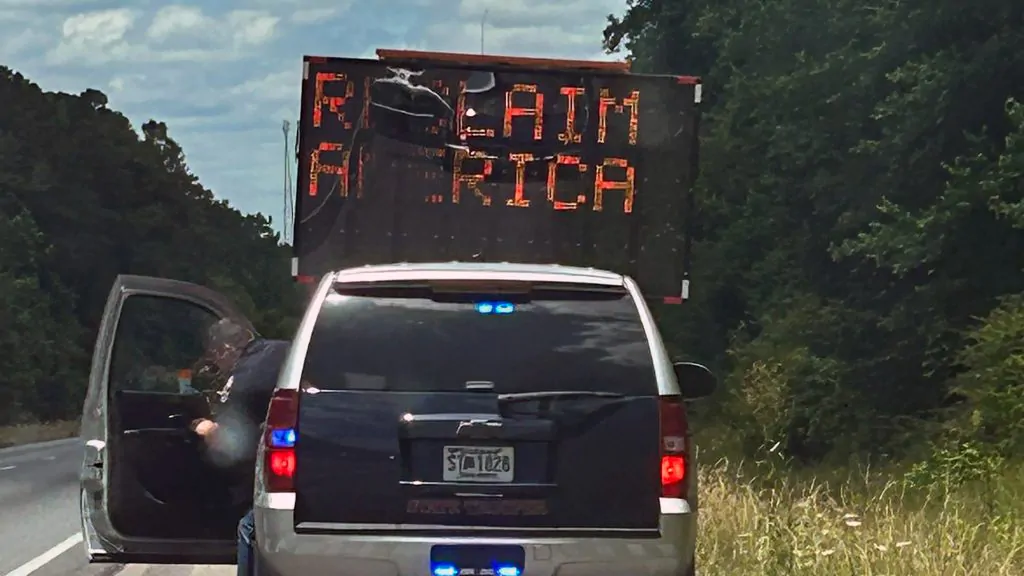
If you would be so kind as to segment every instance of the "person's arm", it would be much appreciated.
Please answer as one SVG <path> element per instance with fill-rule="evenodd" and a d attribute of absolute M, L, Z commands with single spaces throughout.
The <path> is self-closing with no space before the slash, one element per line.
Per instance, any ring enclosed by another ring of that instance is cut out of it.
<path fill-rule="evenodd" d="M 191 422 L 190 429 L 205 440 L 209 440 L 217 429 L 219 424 L 209 419 L 203 418 L 199 418 Z"/>
<path fill-rule="evenodd" d="M 201 419 L 193 423 L 193 430 L 203 440 L 210 462 L 222 468 L 228 468 L 239 464 L 246 463 L 255 457 L 259 434 L 259 430 L 254 428 L 258 423 L 251 412 L 250 407 L 253 394 L 252 383 L 252 376 L 249 372 L 249 366 L 239 365 L 218 395 L 219 403 L 214 399 L 214 414 L 212 418 Z"/>
<path fill-rule="evenodd" d="M 218 423 L 208 418 L 198 418 L 190 422 L 189 429 L 205 440 L 210 441 L 214 433 L 219 427 Z M 222 401 L 227 399 L 233 383 L 233 378 L 230 377 L 223 388 L 218 393 Z"/>
<path fill-rule="evenodd" d="M 219 394 L 221 402 L 216 411 L 215 422 L 208 419 L 195 422 L 192 428 L 213 447 L 233 459 L 255 457 L 257 445 L 262 434 L 262 426 L 277 380 L 277 376 L 288 349 L 288 343 L 278 344 L 257 350 L 255 354 L 247 355 L 236 365 L 231 377 Z"/>

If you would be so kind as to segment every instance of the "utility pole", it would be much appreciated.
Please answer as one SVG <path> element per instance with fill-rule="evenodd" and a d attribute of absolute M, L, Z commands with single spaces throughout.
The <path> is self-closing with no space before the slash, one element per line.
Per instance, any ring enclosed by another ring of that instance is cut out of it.
<path fill-rule="evenodd" d="M 484 48 L 485 26 L 487 17 L 489 12 L 489 8 L 485 9 L 482 15 L 480 23 L 480 52 L 482 55 L 485 53 Z"/>
<path fill-rule="evenodd" d="M 289 145 L 290 123 L 287 119 L 282 122 L 282 130 L 284 138 L 284 174 L 283 197 L 284 202 L 283 207 L 283 221 L 282 237 L 286 243 L 290 243 L 291 239 L 293 210 L 293 191 L 291 173 L 291 165 L 289 153 Z"/>

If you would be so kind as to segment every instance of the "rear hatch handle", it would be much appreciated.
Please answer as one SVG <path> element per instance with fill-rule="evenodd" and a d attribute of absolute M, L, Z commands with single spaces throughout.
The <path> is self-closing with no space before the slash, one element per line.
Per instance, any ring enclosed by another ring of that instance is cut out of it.
<path fill-rule="evenodd" d="M 434 414 L 432 415 L 410 415 L 402 420 L 399 429 L 399 436 L 402 440 L 437 439 L 449 440 L 462 438 L 469 439 L 500 439 L 516 441 L 549 441 L 555 437 L 554 422 L 542 419 L 512 420 L 503 419 L 500 415 L 458 414 Z"/>
<path fill-rule="evenodd" d="M 455 436 L 460 437 L 483 439 L 484 438 L 500 438 L 503 434 L 503 428 L 504 422 L 500 419 L 469 419 L 460 421 L 455 432 Z"/>
<path fill-rule="evenodd" d="M 619 393 L 603 391 L 544 391 L 498 394 L 498 402 L 519 402 L 539 400 L 583 397 L 613 398 L 614 399 L 625 398 L 625 395 Z"/>

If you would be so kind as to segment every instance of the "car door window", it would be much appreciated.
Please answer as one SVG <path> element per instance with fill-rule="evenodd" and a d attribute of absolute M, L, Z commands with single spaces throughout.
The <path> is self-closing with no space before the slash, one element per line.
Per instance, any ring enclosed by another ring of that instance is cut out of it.
<path fill-rule="evenodd" d="M 121 311 L 112 357 L 109 384 L 112 391 L 129 391 L 186 394 L 197 393 L 213 384 L 206 381 L 203 365 L 206 337 L 211 327 L 220 317 L 204 307 L 186 300 L 145 295 L 135 295 L 126 299 Z"/>

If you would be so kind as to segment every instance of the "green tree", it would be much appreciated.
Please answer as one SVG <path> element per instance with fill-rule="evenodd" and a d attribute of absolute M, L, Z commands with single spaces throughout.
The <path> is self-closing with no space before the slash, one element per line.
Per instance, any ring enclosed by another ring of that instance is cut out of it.
<path fill-rule="evenodd" d="M 0 334 L 0 423 L 7 424 L 31 418 L 50 420 L 70 417 L 84 397 L 83 351 L 78 345 L 80 328 L 72 314 L 72 302 L 65 288 L 54 278 L 50 278 L 38 264 L 49 248 L 29 215 L 23 212 L 13 218 L 0 214 L 0 326 L 4 327 Z"/>
<path fill-rule="evenodd" d="M 660 316 L 669 338 L 689 354 L 719 365 L 726 385 L 721 408 L 745 435 L 768 435 L 785 442 L 795 455 L 814 459 L 851 450 L 893 453 L 915 444 L 906 440 L 934 431 L 965 398 L 954 393 L 965 366 L 965 333 L 1004 297 L 1023 291 L 1020 209 L 1019 108 L 1004 103 L 1024 88 L 1024 7 L 1010 0 L 870 3 L 830 0 L 759 2 L 751 0 L 632 0 L 623 16 L 610 17 L 605 33 L 606 49 L 628 50 L 638 71 L 702 75 L 706 86 L 695 250 L 694 299 L 685 309 Z"/>
<path fill-rule="evenodd" d="M 88 362 L 110 286 L 117 274 L 128 273 L 175 278 L 220 288 L 248 312 L 259 329 L 268 336 L 289 337 L 304 301 L 289 275 L 289 251 L 263 215 L 245 215 L 212 195 L 189 170 L 184 152 L 170 135 L 166 124 L 152 119 L 141 126 L 141 137 L 124 116 L 108 108 L 106 95 L 92 88 L 77 95 L 45 92 L 16 71 L 0 69 L 0 167 L 0 304 L 5 315 L 0 376 L 0 423 L 41 418 L 66 418 L 77 414 L 87 380 Z"/>

